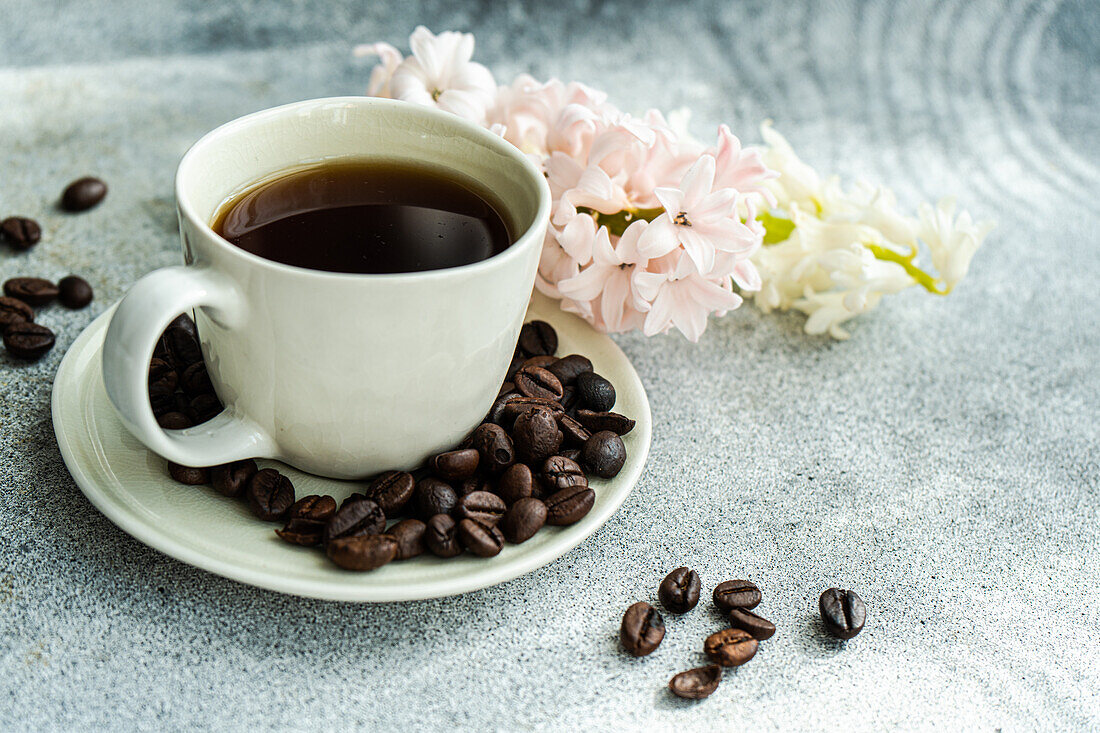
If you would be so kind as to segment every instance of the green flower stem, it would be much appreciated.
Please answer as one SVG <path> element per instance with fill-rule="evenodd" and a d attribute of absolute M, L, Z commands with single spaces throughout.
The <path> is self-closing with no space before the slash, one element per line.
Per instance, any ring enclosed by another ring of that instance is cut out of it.
<path fill-rule="evenodd" d="M 640 219 L 647 221 L 652 221 L 665 211 L 662 207 L 639 209 L 628 209 L 612 214 L 607 214 L 585 207 L 578 207 L 578 212 L 588 214 L 596 221 L 597 226 L 606 226 L 610 235 L 621 237 L 630 224 Z"/>
<path fill-rule="evenodd" d="M 912 258 L 905 255 L 879 245 L 865 243 L 865 245 L 869 249 L 876 259 L 895 263 L 903 267 L 907 274 L 930 293 L 941 295 L 946 295 L 951 292 L 952 287 L 944 286 L 930 274 L 919 268 L 913 263 Z"/>

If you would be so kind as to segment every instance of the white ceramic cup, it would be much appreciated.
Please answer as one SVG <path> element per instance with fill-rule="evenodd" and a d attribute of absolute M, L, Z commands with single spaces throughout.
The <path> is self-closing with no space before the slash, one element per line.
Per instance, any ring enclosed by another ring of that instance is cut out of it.
<path fill-rule="evenodd" d="M 515 147 L 472 123 L 440 111 L 385 99 L 353 97 L 310 100 L 270 109 L 232 121 L 201 138 L 182 159 L 175 181 L 185 265 L 155 271 L 134 285 L 112 316 L 102 353 L 105 389 L 128 429 L 149 448 L 169 460 L 188 466 L 208 466 L 251 457 L 275 458 L 312 473 L 337 478 L 362 478 L 387 469 L 409 469 L 431 454 L 457 444 L 486 414 L 504 377 L 530 297 L 550 209 L 550 193 L 543 175 Z M 347 158 L 405 159 L 444 166 L 494 192 L 516 240 L 508 249 L 484 261 L 453 268 L 402 274 L 341 274 L 294 267 L 264 259 L 229 244 L 210 228 L 221 204 L 264 178 L 307 163 Z M 179 313 L 193 310 L 210 377 L 226 410 L 207 423 L 185 430 L 163 430 L 156 422 L 147 393 L 147 370 L 158 336 Z"/>

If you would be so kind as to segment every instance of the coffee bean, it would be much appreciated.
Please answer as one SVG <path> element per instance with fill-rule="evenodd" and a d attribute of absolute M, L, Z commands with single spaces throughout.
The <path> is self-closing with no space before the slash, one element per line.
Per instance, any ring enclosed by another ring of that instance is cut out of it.
<path fill-rule="evenodd" d="M 438 514 L 451 514 L 457 503 L 457 495 L 451 485 L 431 477 L 426 477 L 417 483 L 414 495 L 414 500 L 420 517 L 426 520 Z"/>
<path fill-rule="evenodd" d="M 472 445 L 480 454 L 479 464 L 483 470 L 496 475 L 515 462 L 515 452 L 512 440 L 501 426 L 493 423 L 486 423 L 479 426 L 474 432 L 472 438 Z"/>
<path fill-rule="evenodd" d="M 850 639 L 860 633 L 865 624 L 866 610 L 864 602 L 854 591 L 835 588 L 830 588 L 822 593 L 819 600 L 819 607 L 822 620 L 829 633 L 841 639 Z"/>
<path fill-rule="evenodd" d="M 522 366 L 527 357 L 517 345 L 506 373 L 506 381 L 511 381 L 516 373 Z"/>
<path fill-rule="evenodd" d="M 502 533 L 507 540 L 515 544 L 521 543 L 533 536 L 545 525 L 548 514 L 546 504 L 539 499 L 532 497 L 524 497 L 515 501 L 502 518 L 500 524 Z"/>
<path fill-rule="evenodd" d="M 518 343 L 519 346 L 527 356 L 554 355 L 558 345 L 558 337 L 553 327 L 544 321 L 537 320 L 524 324 L 521 330 Z"/>
<path fill-rule="evenodd" d="M 625 447 L 620 437 L 611 431 L 602 431 L 593 434 L 585 443 L 582 452 L 582 463 L 589 471 L 602 478 L 612 478 L 617 475 L 625 463 L 626 457 Z"/>
<path fill-rule="evenodd" d="M 107 185 L 102 180 L 92 177 L 84 177 L 74 181 L 67 186 L 62 195 L 60 204 L 62 209 L 69 212 L 80 212 L 92 208 L 101 202 L 107 194 Z"/>
<path fill-rule="evenodd" d="M 82 309 L 93 301 L 93 291 L 90 285 L 83 279 L 74 275 L 70 275 L 63 278 L 58 282 L 59 298 L 62 305 L 70 309 Z"/>
<path fill-rule="evenodd" d="M 295 502 L 287 512 L 287 524 L 282 530 L 276 530 L 276 534 L 285 541 L 302 546 L 315 546 L 321 543 L 324 528 L 328 520 L 336 512 L 336 501 L 330 496 L 310 495 Z"/>
<path fill-rule="evenodd" d="M 329 558 L 340 567 L 348 570 L 365 571 L 376 569 L 392 561 L 397 554 L 397 544 L 394 538 L 384 535 L 363 535 L 359 536 L 338 538 L 327 545 L 326 552 Z"/>
<path fill-rule="evenodd" d="M 544 409 L 549 411 L 555 416 L 564 412 L 563 407 L 556 401 L 543 398 L 531 397 L 520 395 L 506 402 L 502 409 L 502 419 L 499 423 L 506 428 L 513 427 L 517 418 L 521 415 L 536 409 Z"/>
<path fill-rule="evenodd" d="M 469 518 L 463 518 L 458 524 L 458 537 L 462 546 L 471 553 L 480 557 L 492 557 L 500 553 L 503 546 L 504 538 L 500 530 L 493 526 L 487 526 Z"/>
<path fill-rule="evenodd" d="M 562 385 L 554 375 L 545 369 L 533 366 L 524 366 L 513 376 L 517 391 L 526 396 L 558 401 L 563 395 Z"/>
<path fill-rule="evenodd" d="M 614 388 L 608 380 L 593 372 L 585 372 L 577 376 L 575 383 L 582 403 L 592 411 L 603 412 L 611 410 L 616 400 L 616 393 Z"/>
<path fill-rule="evenodd" d="M 577 448 L 570 449 L 564 449 L 559 451 L 559 455 L 574 461 L 575 462 L 580 463 L 582 456 L 582 450 Z"/>
<path fill-rule="evenodd" d="M 245 459 L 214 467 L 211 471 L 211 482 L 216 491 L 226 496 L 235 497 L 240 496 L 247 488 L 253 476 L 259 471 L 254 459 Z M 293 508 L 314 497 L 307 497 L 291 507 L 293 517 Z"/>
<path fill-rule="evenodd" d="M 497 399 L 515 391 L 514 383 L 510 381 L 504 381 L 498 391 Z"/>
<path fill-rule="evenodd" d="M 744 608 L 734 608 L 729 611 L 728 616 L 732 627 L 740 629 L 745 631 L 758 640 L 765 640 L 772 637 L 777 629 L 771 622 Z"/>
<path fill-rule="evenodd" d="M 597 412 L 581 409 L 576 412 L 576 420 L 591 432 L 611 431 L 620 436 L 625 435 L 635 427 L 635 421 L 615 412 Z"/>
<path fill-rule="evenodd" d="M 429 462 L 431 469 L 441 478 L 448 481 L 460 481 L 474 474 L 479 464 L 479 450 L 472 448 L 444 452 L 432 457 Z"/>
<path fill-rule="evenodd" d="M 505 408 L 508 402 L 522 396 L 517 392 L 509 392 L 499 396 L 490 409 L 484 421 L 500 425 L 505 424 Z M 510 382 L 505 384 L 511 384 Z"/>
<path fill-rule="evenodd" d="M 180 376 L 180 383 L 184 391 L 192 397 L 204 394 L 210 394 L 214 393 L 214 388 L 211 381 L 205 364 L 200 360 L 186 368 Z"/>
<path fill-rule="evenodd" d="M 375 535 L 380 534 L 385 530 L 386 518 L 382 510 L 377 503 L 369 499 L 365 499 L 345 504 L 330 517 L 325 526 L 322 536 L 322 542 L 327 545 L 337 538 L 353 537 L 365 535 Z"/>
<path fill-rule="evenodd" d="M 205 422 L 216 416 L 223 411 L 224 407 L 218 399 L 216 395 L 212 393 L 200 394 L 191 399 L 189 405 L 191 414 L 192 414 L 196 424 Z"/>
<path fill-rule="evenodd" d="M 387 517 L 395 516 L 403 510 L 413 496 L 415 489 L 415 481 L 411 473 L 400 471 L 389 471 L 376 478 L 370 485 L 365 496 L 377 503 Z"/>
<path fill-rule="evenodd" d="M 538 477 L 543 489 L 546 494 L 552 494 L 565 489 L 578 486 L 588 487 L 587 478 L 580 466 L 574 461 L 559 455 L 550 457 L 544 462 L 541 472 Z"/>
<path fill-rule="evenodd" d="M 501 476 L 497 485 L 497 492 L 507 505 L 511 505 L 524 498 L 533 496 L 536 492 L 535 483 L 533 473 L 526 464 L 516 463 L 509 467 Z"/>
<path fill-rule="evenodd" d="M 363 493 L 353 493 L 348 496 L 340 503 L 339 508 L 341 509 L 350 504 L 368 499 L 375 500 Z M 379 503 L 376 500 L 375 503 Z"/>
<path fill-rule="evenodd" d="M 693 570 L 686 567 L 680 567 L 669 573 L 659 585 L 658 594 L 660 601 L 666 609 L 675 613 L 685 613 L 691 610 L 697 605 L 700 595 L 701 583 L 699 575 Z"/>
<path fill-rule="evenodd" d="M 198 340 L 192 332 L 180 326 L 171 326 L 163 333 L 173 362 L 178 371 L 183 371 L 191 365 L 202 361 L 203 357 Z"/>
<path fill-rule="evenodd" d="M 148 392 L 151 408 L 155 416 L 160 416 L 172 412 L 180 412 L 175 389 L 175 379 L 166 377 L 148 385 Z M 190 407 L 188 402 L 186 411 L 190 412 Z"/>
<path fill-rule="evenodd" d="M 532 464 L 539 464 L 549 457 L 556 454 L 564 437 L 551 411 L 541 408 L 535 408 L 521 414 L 517 418 L 512 432 L 517 454 L 523 461 Z"/>
<path fill-rule="evenodd" d="M 424 541 L 430 551 L 437 556 L 445 558 L 458 556 L 463 550 L 457 538 L 457 526 L 454 520 L 447 514 L 438 514 L 427 520 L 427 526 L 424 536 Z"/>
<path fill-rule="evenodd" d="M 755 654 L 758 648 L 758 642 L 750 634 L 743 630 L 730 628 L 712 634 L 705 640 L 704 651 L 711 660 L 717 664 L 726 667 L 740 666 L 750 660 Z"/>
<path fill-rule="evenodd" d="M 209 483 L 210 477 L 210 472 L 208 468 L 204 467 L 188 467 L 168 461 L 167 466 L 168 472 L 172 479 L 180 483 L 188 485 L 201 485 Z"/>
<path fill-rule="evenodd" d="M 537 356 L 533 356 L 524 360 L 521 369 L 529 367 L 537 367 L 546 369 L 557 361 L 557 357 L 550 355 L 541 355 Z"/>
<path fill-rule="evenodd" d="M 477 491 L 463 497 L 458 501 L 454 513 L 455 518 L 460 520 L 471 519 L 487 527 L 495 527 L 506 511 L 507 507 L 503 499 L 494 494 L 483 491 Z"/>
<path fill-rule="evenodd" d="M 635 656 L 644 656 L 650 654 L 659 646 L 665 635 L 665 628 L 663 619 L 656 609 L 646 602 L 637 602 L 628 608 L 623 618 L 620 633 L 620 640 L 626 651 Z"/>
<path fill-rule="evenodd" d="M 309 495 L 295 502 L 288 511 L 287 515 L 289 519 L 304 519 L 323 523 L 327 523 L 335 514 L 337 510 L 337 505 L 335 499 L 328 495 Z"/>
<path fill-rule="evenodd" d="M 190 428 L 194 425 L 193 421 L 183 413 L 175 411 L 171 411 L 156 416 L 157 423 L 162 428 L 168 430 L 177 430 Z"/>
<path fill-rule="evenodd" d="M 560 414 L 556 416 L 558 424 L 563 434 L 563 440 L 566 445 L 583 446 L 587 440 L 591 437 L 591 432 L 577 420 L 565 414 Z"/>
<path fill-rule="evenodd" d="M 669 688 L 672 693 L 679 697 L 687 699 L 703 699 L 711 695 L 718 687 L 722 677 L 722 668 L 718 665 L 710 665 L 685 671 L 674 676 L 669 683 Z"/>
<path fill-rule="evenodd" d="M 32 322 L 23 321 L 10 324 L 3 332 L 3 343 L 9 354 L 13 357 L 24 360 L 37 360 L 47 353 L 53 346 L 55 342 L 55 337 L 52 331 L 46 327 Z"/>
<path fill-rule="evenodd" d="M 388 529 L 386 534 L 394 538 L 397 548 L 395 559 L 400 560 L 410 559 L 419 556 L 425 552 L 424 536 L 428 526 L 422 521 L 415 519 L 406 519 L 397 523 Z"/>
<path fill-rule="evenodd" d="M 723 582 L 717 585 L 713 592 L 713 601 L 718 608 L 724 611 L 728 611 L 733 608 L 753 609 L 760 603 L 762 597 L 759 588 L 750 581 L 740 579 Z"/>
<path fill-rule="evenodd" d="M 179 376 L 171 364 L 162 359 L 155 357 L 151 359 L 148 374 L 148 383 L 150 386 L 158 382 L 162 382 L 164 387 L 173 391 L 178 386 L 179 380 Z"/>
<path fill-rule="evenodd" d="M 575 386 L 564 386 L 562 398 L 558 401 L 564 411 L 572 416 L 572 412 L 579 401 L 579 397 Z"/>
<path fill-rule="evenodd" d="M 274 469 L 269 468 L 258 471 L 252 478 L 245 493 L 249 507 L 255 516 L 266 521 L 274 521 L 282 519 L 295 501 L 293 485 L 289 479 Z"/>
<path fill-rule="evenodd" d="M 460 501 L 464 497 L 472 493 L 482 491 L 497 494 L 492 479 L 483 476 L 475 475 L 463 480 L 456 488 L 456 493 Z"/>
<path fill-rule="evenodd" d="M 9 217 L 0 222 L 0 237 L 14 248 L 18 250 L 25 250 L 29 249 L 39 242 L 41 237 L 41 230 L 37 222 L 31 219 L 23 217 Z"/>
<path fill-rule="evenodd" d="M 594 369 L 590 360 L 586 357 L 576 354 L 571 354 L 556 361 L 550 366 L 546 367 L 549 371 L 555 375 L 564 386 L 572 385 L 581 373 L 590 372 Z"/>
<path fill-rule="evenodd" d="M 196 341 L 198 340 L 197 328 L 193 319 L 185 313 L 181 313 L 172 320 L 166 328 L 166 332 L 171 329 L 179 329 Z"/>
<path fill-rule="evenodd" d="M 586 516 L 593 507 L 595 499 L 595 492 L 586 486 L 573 486 L 554 493 L 545 499 L 547 507 L 547 524 L 558 526 L 571 525 Z"/>
<path fill-rule="evenodd" d="M 0 336 L 11 325 L 15 323 L 33 322 L 35 314 L 32 308 L 22 301 L 15 298 L 4 296 L 0 296 Z"/>
<path fill-rule="evenodd" d="M 31 277 L 18 277 L 7 280 L 3 285 L 3 291 L 6 296 L 20 300 L 30 306 L 38 307 L 47 305 L 57 297 L 59 291 L 56 285 L 48 280 Z"/>

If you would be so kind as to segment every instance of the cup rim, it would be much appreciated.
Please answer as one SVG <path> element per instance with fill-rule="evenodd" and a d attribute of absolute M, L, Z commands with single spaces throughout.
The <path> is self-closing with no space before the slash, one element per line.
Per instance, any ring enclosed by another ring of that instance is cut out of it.
<path fill-rule="evenodd" d="M 257 266 L 276 272 L 321 280 L 338 281 L 383 280 L 389 281 L 420 280 L 450 277 L 459 274 L 474 274 L 504 265 L 525 255 L 527 248 L 541 244 L 549 220 L 551 195 L 547 181 L 528 156 L 502 138 L 476 123 L 444 111 L 399 100 L 366 96 L 339 96 L 302 100 L 265 109 L 242 116 L 221 125 L 206 133 L 190 147 L 180 160 L 174 182 L 177 205 L 182 216 L 200 231 L 212 238 L 221 251 Z M 267 259 L 235 246 L 219 235 L 205 219 L 198 216 L 192 203 L 184 194 L 185 177 L 194 160 L 213 140 L 266 119 L 278 117 L 297 110 L 322 107 L 334 104 L 396 109 L 435 120 L 510 158 L 527 171 L 535 182 L 538 193 L 537 209 L 531 222 L 506 249 L 483 260 L 458 266 L 413 272 L 391 273 L 348 273 L 319 270 L 291 265 Z"/>

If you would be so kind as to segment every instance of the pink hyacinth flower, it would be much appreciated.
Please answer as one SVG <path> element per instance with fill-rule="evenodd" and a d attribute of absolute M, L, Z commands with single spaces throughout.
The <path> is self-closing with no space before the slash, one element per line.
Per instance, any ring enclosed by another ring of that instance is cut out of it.
<path fill-rule="evenodd" d="M 558 288 L 562 295 L 576 301 L 591 301 L 593 314 L 599 317 L 593 324 L 605 332 L 624 332 L 640 326 L 645 318 L 641 310 L 648 309 L 648 304 L 637 296 L 633 288 L 632 279 L 635 268 L 647 264 L 637 251 L 637 241 L 648 223 L 639 220 L 628 227 L 613 247 L 606 226 L 595 231 L 595 222 L 591 224 L 593 234 L 591 243 L 592 263 L 572 278 L 559 281 Z"/>

